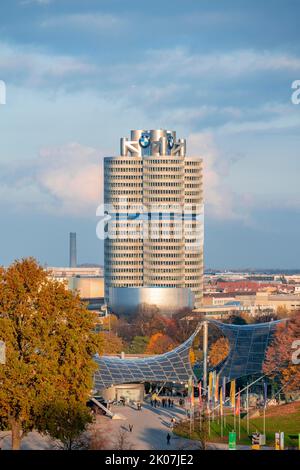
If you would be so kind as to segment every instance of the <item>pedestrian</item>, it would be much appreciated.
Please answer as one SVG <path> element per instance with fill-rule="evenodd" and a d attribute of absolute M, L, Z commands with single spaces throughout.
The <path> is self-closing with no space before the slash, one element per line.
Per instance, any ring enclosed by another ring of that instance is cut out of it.
<path fill-rule="evenodd" d="M 171 406 L 173 409 L 174 405 L 174 400 L 172 398 L 171 402 Z"/>
<path fill-rule="evenodd" d="M 170 441 L 171 437 L 169 433 L 167 435 L 167 445 L 170 445 Z"/>
<path fill-rule="evenodd" d="M 169 397 L 168 402 L 168 406 L 170 409 L 171 405 L 171 400 Z"/>

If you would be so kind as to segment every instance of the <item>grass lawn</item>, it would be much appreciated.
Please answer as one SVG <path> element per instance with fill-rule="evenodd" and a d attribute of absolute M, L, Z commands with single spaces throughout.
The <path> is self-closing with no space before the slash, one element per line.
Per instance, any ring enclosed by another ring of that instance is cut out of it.
<path fill-rule="evenodd" d="M 289 405 L 284 405 L 277 407 L 276 412 L 272 411 L 266 413 L 266 445 L 274 447 L 275 432 L 282 431 L 285 433 L 285 447 L 298 447 L 298 435 L 300 432 L 300 402 L 299 408 L 294 406 L 291 412 Z M 263 434 L 263 416 L 250 419 L 249 434 L 249 438 L 247 431 L 247 416 L 242 414 L 240 427 L 241 437 L 239 440 L 238 431 L 238 416 L 236 420 L 237 444 L 251 445 L 251 434 L 257 431 Z M 221 442 L 228 443 L 228 435 L 230 431 L 234 430 L 234 419 L 232 415 L 226 415 L 226 424 L 223 430 L 223 439 L 221 436 L 221 428 L 220 421 L 217 417 L 215 421 L 211 421 L 209 442 Z M 199 430 L 199 422 L 197 419 L 194 426 L 194 431 L 190 437 L 189 422 L 185 422 L 176 427 L 174 431 L 179 436 L 195 439 L 199 439 L 198 428 Z"/>

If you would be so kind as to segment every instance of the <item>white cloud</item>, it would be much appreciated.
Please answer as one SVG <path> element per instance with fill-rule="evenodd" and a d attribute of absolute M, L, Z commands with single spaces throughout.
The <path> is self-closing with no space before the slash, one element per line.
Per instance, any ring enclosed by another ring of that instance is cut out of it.
<path fill-rule="evenodd" d="M 48 192 L 52 199 L 56 201 L 51 208 L 56 208 L 61 213 L 88 215 L 94 215 L 102 197 L 102 152 L 93 148 L 83 146 L 77 143 L 71 143 L 61 147 L 53 148 L 45 148 L 41 150 L 37 164 L 36 183 L 44 190 Z"/>
<path fill-rule="evenodd" d="M 274 71 L 285 70 L 300 71 L 300 58 L 292 55 L 265 50 L 266 51 L 260 51 L 244 49 L 227 52 L 204 54 L 192 54 L 185 48 L 180 47 L 172 50 L 166 49 L 148 51 L 146 61 L 140 64 L 140 69 L 151 72 L 155 75 L 161 74 L 168 70 L 176 70 L 176 76 L 202 77 L 206 75 L 213 75 L 221 79 L 225 76 L 238 76 L 246 74 L 250 75 L 257 72 Z"/>
<path fill-rule="evenodd" d="M 93 217 L 102 198 L 103 179 L 102 174 L 102 151 L 75 143 L 69 143 L 59 147 L 50 147 L 41 149 L 38 158 L 29 161 L 17 162 L 12 163 L 10 167 L 1 168 L 0 189 L 0 201 L 1 205 L 9 206 L 11 210 L 49 213 L 59 215 L 77 215 Z"/>
<path fill-rule="evenodd" d="M 204 189 L 205 211 L 208 216 L 212 218 L 227 220 L 235 219 L 248 220 L 249 215 L 245 209 L 247 208 L 250 196 L 246 194 L 235 194 L 226 182 L 226 177 L 230 170 L 230 166 L 234 160 L 224 160 L 214 142 L 213 135 L 209 133 L 195 133 L 188 136 L 188 154 L 202 157 L 204 170 Z"/>
<path fill-rule="evenodd" d="M 75 78 L 77 76 L 84 76 L 95 72 L 95 66 L 85 61 L 75 57 L 63 55 L 57 55 L 44 52 L 43 53 L 36 49 L 29 48 L 10 45 L 4 43 L 0 43 L 0 67 L 2 76 L 5 76 L 6 80 L 26 82 L 31 85 L 37 85 L 45 83 L 50 83 L 54 79 L 60 80 L 65 77 Z"/>

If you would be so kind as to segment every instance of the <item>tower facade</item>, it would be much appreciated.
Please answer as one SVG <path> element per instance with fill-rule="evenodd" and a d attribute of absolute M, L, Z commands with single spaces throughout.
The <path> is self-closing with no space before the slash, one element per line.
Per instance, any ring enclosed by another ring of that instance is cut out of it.
<path fill-rule="evenodd" d="M 145 287 L 162 288 L 188 288 L 193 292 L 195 308 L 201 305 L 203 290 L 203 200 L 202 159 L 186 155 L 186 140 L 176 138 L 176 132 L 164 130 L 132 130 L 130 138 L 122 138 L 120 156 L 104 158 L 104 199 L 107 222 L 105 236 L 105 292 L 106 300 L 110 305 L 110 288 L 132 288 Z"/>

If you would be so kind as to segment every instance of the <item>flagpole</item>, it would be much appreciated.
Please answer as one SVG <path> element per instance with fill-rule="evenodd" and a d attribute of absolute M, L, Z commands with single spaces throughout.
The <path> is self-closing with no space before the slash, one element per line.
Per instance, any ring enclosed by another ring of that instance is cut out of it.
<path fill-rule="evenodd" d="M 241 437 L 241 404 L 240 389 L 239 391 L 239 441 Z"/>
<path fill-rule="evenodd" d="M 220 394 L 220 412 L 221 428 L 221 437 L 223 437 L 223 411 L 224 413 L 223 406 L 223 391 L 221 387 Z"/>
<path fill-rule="evenodd" d="M 223 411 L 224 427 L 225 430 L 226 426 L 226 415 L 225 413 L 226 409 L 224 407 L 226 400 L 226 379 L 224 376 L 223 381 Z"/>
<path fill-rule="evenodd" d="M 266 413 L 267 394 L 267 385 L 265 381 L 264 384 L 264 402 L 263 419 L 263 433 L 265 437 L 266 431 L 266 416 L 265 411 Z"/>
<path fill-rule="evenodd" d="M 234 397 L 234 430 L 236 433 L 236 397 Z"/>
<path fill-rule="evenodd" d="M 249 387 L 247 387 L 247 433 L 249 436 Z"/>

